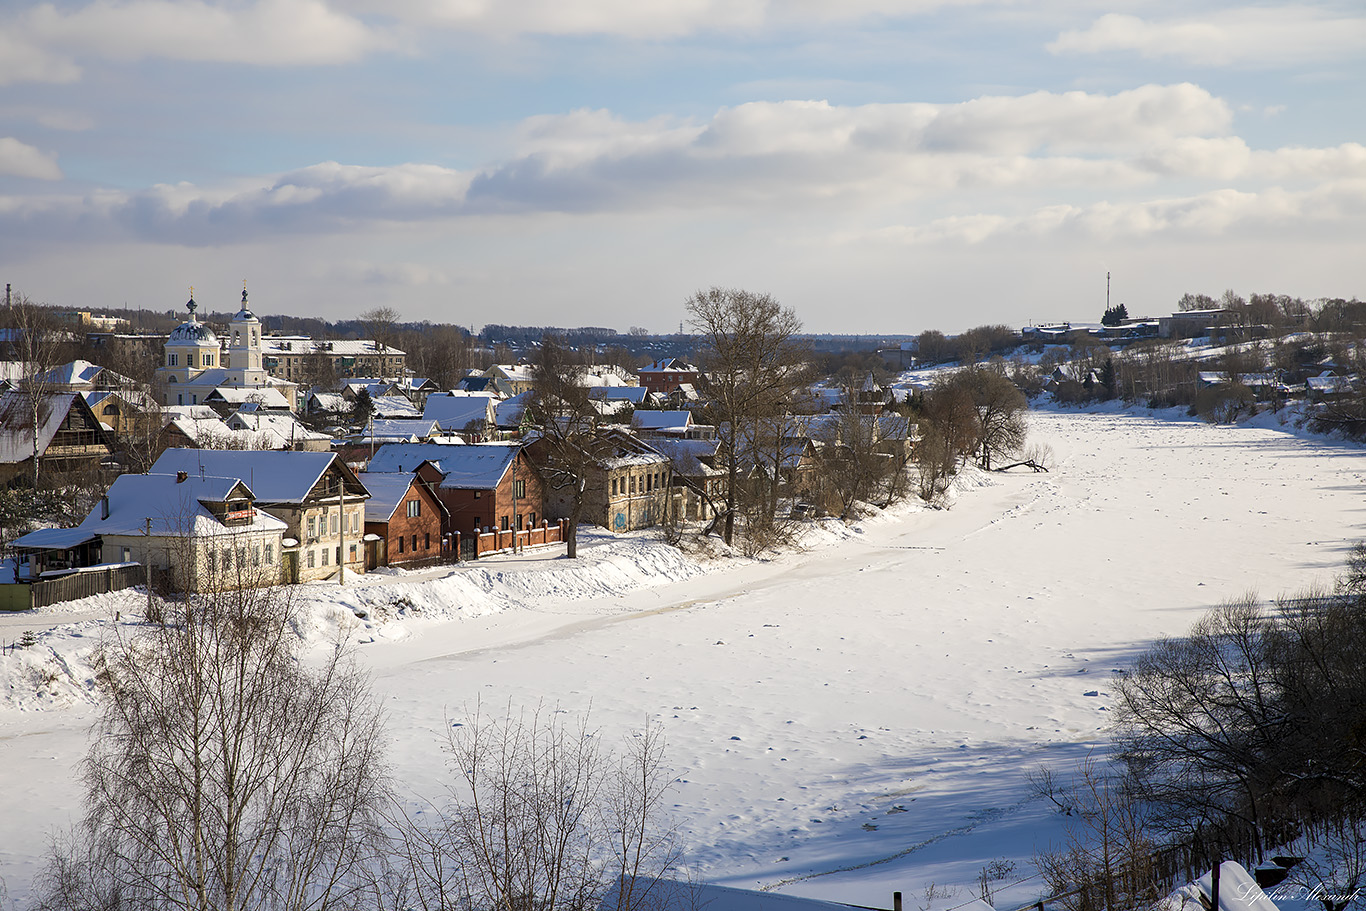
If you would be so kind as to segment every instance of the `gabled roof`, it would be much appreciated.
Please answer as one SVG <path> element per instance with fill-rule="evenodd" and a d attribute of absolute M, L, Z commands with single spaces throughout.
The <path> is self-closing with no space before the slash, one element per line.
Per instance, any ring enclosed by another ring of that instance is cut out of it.
<path fill-rule="evenodd" d="M 262 503 L 296 505 L 301 503 L 336 459 L 335 453 L 325 452 L 177 449 L 167 449 L 152 466 L 153 473 L 175 473 L 182 470 L 192 477 L 205 476 L 239 477 L 245 480 Z M 338 462 L 346 476 L 351 476 L 351 472 Z M 358 498 L 362 495 L 359 490 L 347 493 Z"/>
<path fill-rule="evenodd" d="M 676 357 L 668 357 L 656 361 L 646 367 L 639 368 L 637 373 L 654 373 L 677 372 L 694 373 L 698 372 L 698 368 Z"/>
<path fill-rule="evenodd" d="M 416 418 L 419 414 L 418 409 L 402 394 L 396 395 L 381 395 L 372 397 L 373 413 L 377 416 L 388 419 L 409 418 Z"/>
<path fill-rule="evenodd" d="M 371 495 L 371 499 L 367 500 L 365 506 L 365 522 L 384 523 L 390 521 L 396 509 L 405 499 L 410 488 L 419 481 L 412 472 L 392 472 L 386 473 L 366 471 L 358 475 Z"/>
<path fill-rule="evenodd" d="M 91 388 L 98 384 L 126 385 L 131 386 L 136 385 L 135 381 L 86 360 L 78 359 L 66 364 L 53 368 L 42 375 L 42 381 L 52 385 L 76 389 Z"/>
<path fill-rule="evenodd" d="M 232 438 L 234 433 L 210 406 L 203 405 L 191 406 L 166 406 L 163 410 L 162 415 L 165 427 L 173 427 L 186 438 L 197 445 L 211 444 Z"/>
<path fill-rule="evenodd" d="M 671 438 L 661 438 L 652 441 L 652 446 L 668 457 L 677 473 L 686 477 L 702 477 L 724 473 L 719 469 L 715 468 L 702 460 L 712 460 L 716 456 L 720 441 L 716 439 L 702 440 Z"/>
<path fill-rule="evenodd" d="M 638 406 L 645 402 L 650 393 L 647 387 L 641 386 L 597 386 L 589 388 L 588 395 L 589 400 L 612 401 L 626 401 Z"/>
<path fill-rule="evenodd" d="M 534 392 L 528 391 L 499 402 L 494 407 L 496 425 L 502 429 L 516 429 L 521 425 L 525 411 Z"/>
<path fill-rule="evenodd" d="M 242 480 L 236 477 L 190 475 L 178 483 L 176 474 L 152 473 L 144 475 L 122 474 L 108 490 L 109 518 L 102 518 L 102 507 L 98 504 L 80 525 L 80 529 L 101 534 L 134 535 L 146 534 L 150 518 L 152 536 L 233 534 L 246 529 L 261 531 L 284 530 L 286 523 L 258 510 L 250 525 L 227 528 L 203 504 L 224 502 L 235 497 L 251 498 L 252 492 Z"/>
<path fill-rule="evenodd" d="M 0 397 L 0 464 L 20 463 L 33 456 L 34 445 L 31 406 L 28 396 L 21 392 L 5 392 Z M 79 393 L 54 393 L 42 397 L 38 416 L 37 447 L 40 454 L 45 453 L 71 411 L 75 409 L 83 411 L 94 428 L 101 426 Z"/>
<path fill-rule="evenodd" d="M 463 395 L 435 394 L 427 398 L 422 415 L 423 419 L 436 421 L 444 431 L 461 432 L 472 422 L 492 422 L 496 421 L 492 398 L 484 395 Z"/>
<path fill-rule="evenodd" d="M 278 390 L 271 387 L 253 387 L 218 385 L 206 396 L 205 400 L 221 401 L 231 405 L 240 405 L 252 402 L 260 402 L 264 407 L 282 410 L 289 410 L 288 399 Z M 170 391 L 174 391 L 174 387 L 170 387 Z"/>
<path fill-rule="evenodd" d="M 494 443 L 456 445 L 433 443 L 394 443 L 383 445 L 369 462 L 368 470 L 378 472 L 412 472 L 424 461 L 431 461 L 443 474 L 441 489 L 494 489 L 509 470 L 520 447 L 516 444 Z"/>
<path fill-rule="evenodd" d="M 377 440 L 385 438 L 405 440 L 411 436 L 420 440 L 437 434 L 440 430 L 437 422 L 428 419 L 416 418 L 376 419 L 371 422 L 370 426 L 362 428 L 356 434 L 359 439 L 367 440 L 373 436 Z"/>
<path fill-rule="evenodd" d="M 632 422 L 632 427 L 638 430 L 644 430 L 669 433 L 683 433 L 692 425 L 691 412 L 678 410 L 670 411 L 638 411 L 633 413 Z"/>
<path fill-rule="evenodd" d="M 332 413 L 350 413 L 352 409 L 351 403 L 339 393 L 315 392 L 308 397 L 307 405 L 310 410 L 321 411 Z"/>
<path fill-rule="evenodd" d="M 258 436 L 259 448 L 283 448 L 300 441 L 330 439 L 328 435 L 309 430 L 293 414 L 255 410 L 242 410 L 229 417 L 225 423 L 231 429 L 249 432 Z"/>

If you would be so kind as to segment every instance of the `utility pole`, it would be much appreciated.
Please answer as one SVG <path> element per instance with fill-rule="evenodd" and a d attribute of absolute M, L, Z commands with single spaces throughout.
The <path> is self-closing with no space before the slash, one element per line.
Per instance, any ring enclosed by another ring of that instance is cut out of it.
<path fill-rule="evenodd" d="M 150 535 L 152 520 L 149 516 L 145 521 L 145 528 L 146 542 L 144 556 L 144 579 L 147 597 L 147 605 L 145 619 L 150 622 L 154 615 L 153 608 L 152 575 Z M 194 559 L 199 558 L 196 553 Z"/>
<path fill-rule="evenodd" d="M 340 482 L 339 491 L 340 533 L 338 554 L 339 574 L 339 585 L 345 586 L 346 555 L 345 530 L 346 525 L 345 502 L 345 486 L 344 473 L 338 477 Z"/>
<path fill-rule="evenodd" d="M 1111 274 L 1107 269 L 1107 274 L 1106 278 L 1107 282 L 1106 295 L 1106 311 L 1109 311 L 1110 307 L 1110 296 Z"/>

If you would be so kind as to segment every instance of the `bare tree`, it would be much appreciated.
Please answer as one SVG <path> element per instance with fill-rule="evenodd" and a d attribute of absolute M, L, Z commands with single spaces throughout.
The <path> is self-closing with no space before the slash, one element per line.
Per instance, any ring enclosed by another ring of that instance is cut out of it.
<path fill-rule="evenodd" d="M 381 352 L 387 347 L 396 347 L 400 314 L 395 308 L 388 306 L 378 306 L 361 313 L 358 318 L 365 328 L 377 351 Z"/>
<path fill-rule="evenodd" d="M 1149 835 L 1143 802 L 1131 779 L 1104 768 L 1090 755 L 1079 763 L 1070 783 L 1057 794 L 1050 771 L 1034 776 L 1035 789 L 1047 788 L 1046 796 L 1062 809 L 1067 817 L 1063 843 L 1039 852 L 1035 860 L 1051 891 L 1069 911 L 1100 911 L 1104 909 L 1135 909 L 1153 905 L 1163 894 L 1153 868 L 1153 843 Z"/>
<path fill-rule="evenodd" d="M 761 422 L 784 415 L 794 394 L 805 386 L 808 356 L 797 338 L 802 326 L 798 317 L 769 295 L 715 287 L 695 293 L 686 303 L 693 327 L 701 337 L 701 365 L 707 376 L 706 398 L 714 413 L 721 437 L 727 480 L 723 535 L 727 544 L 733 543 L 744 445 L 747 440 L 757 445 L 771 435 L 776 446 L 784 445 L 780 434 L 762 434 Z"/>
<path fill-rule="evenodd" d="M 577 558 L 577 529 L 585 505 L 589 476 L 598 462 L 592 450 L 602 416 L 589 397 L 582 366 L 575 354 L 558 337 L 547 335 L 542 341 L 533 366 L 534 385 L 526 413 L 528 421 L 537 429 L 538 438 L 533 448 L 544 481 L 551 487 L 568 492 L 569 510 L 567 526 L 566 555 L 570 558 Z"/>
<path fill-rule="evenodd" d="M 31 484 L 34 490 L 39 488 L 41 455 L 39 438 L 43 424 L 49 417 L 51 405 L 50 398 L 56 386 L 53 370 L 65 361 L 71 344 L 71 334 L 65 330 L 49 308 L 32 302 L 26 295 L 18 294 L 4 316 L 4 324 L 10 331 L 15 358 L 21 363 L 23 374 L 19 390 L 27 406 L 32 442 Z"/>
<path fill-rule="evenodd" d="M 382 850 L 381 815 L 389 800 L 382 755 L 383 729 L 364 680 L 340 645 L 315 668 L 301 663 L 290 607 L 281 588 L 234 587 L 161 605 L 165 619 L 136 634 L 117 633 L 104 645 L 96 668 L 107 703 L 83 766 L 86 820 L 54 853 L 40 887 L 42 909 L 290 909 L 345 908 L 361 905 L 372 861 Z M 230 570 L 231 546 L 221 565 L 210 555 L 207 564 L 240 574 L 244 556 L 239 551 Z"/>
<path fill-rule="evenodd" d="M 879 415 L 862 412 L 858 405 L 858 386 L 851 381 L 845 385 L 843 392 L 844 402 L 835 419 L 825 427 L 821 457 L 822 475 L 828 490 L 832 493 L 843 518 L 853 518 L 858 503 L 871 501 L 886 491 L 893 476 L 902 467 L 881 445 Z"/>
<path fill-rule="evenodd" d="M 658 727 L 649 726 L 625 742 L 624 753 L 610 752 L 585 717 L 567 722 L 559 710 L 545 707 L 496 720 L 476 709 L 472 718 L 451 726 L 447 749 L 454 776 L 449 805 L 434 812 L 435 826 L 407 820 L 403 826 L 405 858 L 412 867 L 411 886 L 416 905 L 428 911 L 591 911 L 610 893 L 609 907 L 623 911 L 650 907 L 660 883 L 681 861 L 674 834 L 663 815 L 672 780 L 663 763 L 664 740 Z"/>

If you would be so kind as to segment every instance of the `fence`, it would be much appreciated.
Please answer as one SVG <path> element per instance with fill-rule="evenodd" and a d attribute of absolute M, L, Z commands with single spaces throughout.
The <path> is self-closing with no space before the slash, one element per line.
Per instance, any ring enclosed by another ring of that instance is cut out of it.
<path fill-rule="evenodd" d="M 539 527 L 517 531 L 493 529 L 477 535 L 476 557 L 491 553 L 561 542 L 565 540 L 565 528 L 566 520 L 561 519 L 553 525 L 543 520 Z"/>
<path fill-rule="evenodd" d="M 57 603 L 125 589 L 142 583 L 144 579 L 143 566 L 136 564 L 122 564 L 117 566 L 93 567 L 82 569 L 66 576 L 34 582 L 0 586 L 4 590 L 0 597 L 0 609 L 14 611 L 45 607 Z"/>

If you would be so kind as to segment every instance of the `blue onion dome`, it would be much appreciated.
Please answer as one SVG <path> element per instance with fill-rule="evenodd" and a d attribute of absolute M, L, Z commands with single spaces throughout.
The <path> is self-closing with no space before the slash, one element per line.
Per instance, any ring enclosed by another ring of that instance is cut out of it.
<path fill-rule="evenodd" d="M 169 344 L 176 345 L 193 345 L 197 347 L 206 347 L 219 348 L 219 343 L 216 335 L 209 326 L 198 321 L 195 314 L 198 304 L 191 298 L 185 306 L 190 314 L 190 319 L 173 329 L 169 336 Z"/>

